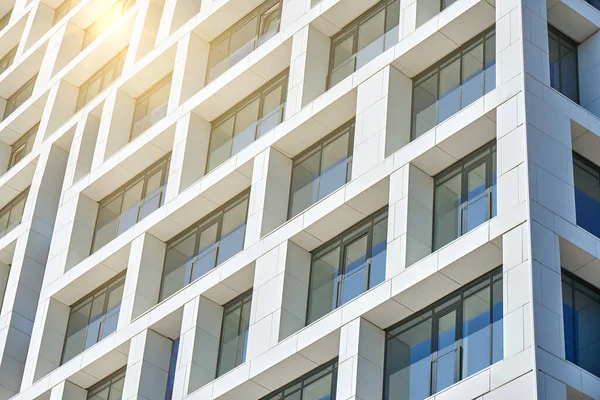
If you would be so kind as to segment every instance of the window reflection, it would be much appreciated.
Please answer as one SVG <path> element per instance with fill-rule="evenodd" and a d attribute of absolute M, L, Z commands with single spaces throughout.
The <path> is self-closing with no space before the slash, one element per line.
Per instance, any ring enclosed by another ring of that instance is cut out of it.
<path fill-rule="evenodd" d="M 380 283 L 385 279 L 385 268 L 387 244 L 387 209 L 378 212 L 357 224 L 336 238 L 317 249 L 312 254 L 307 319 L 307 325 Z"/>
<path fill-rule="evenodd" d="M 573 152 L 573 157 L 574 167 L 573 165 L 575 191 L 576 215 L 577 224 L 596 236 L 600 238 L 600 168 L 590 161 Z"/>
<path fill-rule="evenodd" d="M 123 368 L 91 387 L 87 389 L 87 400 L 121 400 L 123 392 L 126 367 Z"/>
<path fill-rule="evenodd" d="M 418 400 L 426 398 L 487 367 L 503 358 L 502 297 L 502 273 L 500 268 L 487 275 L 435 304 L 419 314 L 389 329 L 386 334 L 386 354 L 384 396 L 384 400 Z"/>
<path fill-rule="evenodd" d="M 337 360 L 333 360 L 322 366 L 321 366 L 309 372 L 300 378 L 268 395 L 260 400 L 335 400 L 335 389 L 337 374 Z"/>
<path fill-rule="evenodd" d="M 12 95 L 7 99 L 4 115 L 3 119 L 5 119 L 11 114 L 20 106 L 31 97 L 37 78 L 37 74 L 36 74 Z"/>
<path fill-rule="evenodd" d="M 0 210 L 0 238 L 4 237 L 4 236 L 21 223 L 26 202 L 29 190 L 29 186 Z"/>
<path fill-rule="evenodd" d="M 9 159 L 9 163 L 7 169 L 8 170 L 14 166 L 22 159 L 31 152 L 35 139 L 36 134 L 38 130 L 39 122 L 27 132 L 24 134 L 11 145 L 11 151 Z"/>
<path fill-rule="evenodd" d="M 496 151 L 495 140 L 457 163 L 435 177 L 434 190 L 434 222 L 433 249 L 437 250 L 464 234 L 475 228 L 496 215 Z"/>
<path fill-rule="evenodd" d="M 417 138 L 495 88 L 495 32 L 493 28 L 471 41 L 439 63 L 414 79 L 413 94 L 412 139 Z"/>
<path fill-rule="evenodd" d="M 121 75 L 127 52 L 127 48 L 125 48 L 84 83 L 80 86 L 76 110 L 79 110 L 107 87 L 117 78 Z"/>
<path fill-rule="evenodd" d="M 161 301 L 202 276 L 220 264 L 226 261 L 242 250 L 244 241 L 248 207 L 249 195 L 247 191 L 220 208 L 168 242 L 165 260 L 160 299 Z"/>
<path fill-rule="evenodd" d="M 168 74 L 150 89 L 136 99 L 136 102 L 130 136 L 130 141 L 136 138 L 156 123 L 166 115 L 171 86 L 172 75 Z"/>
<path fill-rule="evenodd" d="M 252 292 L 251 290 L 224 306 L 224 312 L 222 326 L 217 369 L 217 377 L 222 375 L 245 362 L 245 354 L 246 350 L 252 297 Z"/>

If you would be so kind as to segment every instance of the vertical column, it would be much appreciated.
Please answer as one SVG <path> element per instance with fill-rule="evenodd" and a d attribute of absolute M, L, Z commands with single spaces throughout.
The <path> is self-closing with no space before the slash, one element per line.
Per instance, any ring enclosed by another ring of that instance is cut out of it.
<path fill-rule="evenodd" d="M 105 102 L 105 106 L 103 110 L 103 115 L 100 127 L 96 156 L 101 157 L 100 164 L 126 145 L 130 139 L 133 116 L 136 100 L 123 91 L 115 89 L 116 95 L 114 102 L 114 109 L 109 108 L 111 107 L 110 96 Z M 104 119 L 107 109 L 110 115 L 106 122 Z M 92 166 L 98 165 L 95 158 Z"/>
<path fill-rule="evenodd" d="M 169 112 L 175 109 L 203 87 L 207 68 L 210 45 L 192 32 L 190 32 L 178 42 L 171 89 L 171 95 L 169 101 Z"/>
<path fill-rule="evenodd" d="M 203 119 L 192 111 L 177 121 L 174 142 L 173 153 L 167 186 L 165 202 L 169 201 L 190 186 L 204 175 L 206 167 L 211 128 L 210 123 Z"/>
<path fill-rule="evenodd" d="M 51 389 L 50 396 L 50 400 L 87 400 L 87 390 L 84 389 L 68 381 L 63 381 Z"/>
<path fill-rule="evenodd" d="M 145 13 L 141 11 L 138 15 L 132 36 L 132 43 L 136 43 L 132 52 L 134 59 L 138 60 L 154 48 L 157 41 L 157 35 L 159 27 L 161 21 L 161 17 L 164 5 L 164 1 L 160 4 L 157 2 L 151 0 L 147 2 L 147 7 L 142 7 L 145 9 Z"/>
<path fill-rule="evenodd" d="M 36 136 L 36 145 L 40 143 L 50 135 L 73 115 L 75 111 L 78 94 L 78 88 L 61 79 L 61 81 L 52 87 L 49 92 L 48 97 L 40 123 L 39 131 L 45 134 Z"/>
<path fill-rule="evenodd" d="M 160 290 L 165 253 L 166 247 L 165 243 L 147 233 L 145 233 L 134 239 L 131 246 L 126 278 L 121 309 L 119 316 L 119 327 L 125 326 L 137 317 L 157 304 Z"/>
<path fill-rule="evenodd" d="M 407 164 L 393 173 L 390 177 L 390 192 L 388 234 L 388 247 L 386 270 L 386 279 L 396 275 L 432 252 L 433 218 L 433 178 L 411 164 Z"/>
<path fill-rule="evenodd" d="M 303 107 L 311 102 L 325 92 L 329 64 L 330 38 L 311 25 L 307 25 L 293 35 L 293 40 L 290 69 L 290 74 L 285 113 L 286 120 L 300 111 Z"/>
<path fill-rule="evenodd" d="M 60 148 L 53 146 L 41 156 L 37 165 L 24 210 L 21 224 L 26 224 L 30 229 L 17 239 L 2 308 L 6 323 L 0 331 L 0 377 L 10 377 L 10 379 L 3 378 L 0 383 L 6 393 L 17 393 L 21 384 L 40 294 L 59 200 L 62 186 L 67 158 L 67 154 Z"/>
<path fill-rule="evenodd" d="M 175 387 L 184 393 L 174 393 L 172 398 L 181 398 L 205 385 L 215 379 L 223 312 L 223 307 L 201 296 L 189 302 L 184 307 L 184 312 L 180 345 L 180 350 L 175 378 Z"/>
<path fill-rule="evenodd" d="M 358 318 L 342 326 L 340 336 L 340 346 L 338 362 L 338 370 L 336 400 L 356 400 L 379 399 L 383 397 L 383 380 L 384 364 L 385 332 L 362 318 Z"/>
<path fill-rule="evenodd" d="M 291 171 L 292 163 L 290 159 L 272 147 L 267 149 L 255 157 L 248 215 L 247 230 L 244 247 L 247 248 L 258 242 L 262 237 L 286 221 L 287 217 L 291 178 Z"/>
<path fill-rule="evenodd" d="M 275 346 L 281 341 L 304 327 L 308 295 L 311 256 L 309 252 L 290 241 L 286 241 L 256 260 L 256 264 L 254 284 L 254 290 L 246 355 L 246 360 L 251 360 L 261 354 Z"/>
<path fill-rule="evenodd" d="M 310 0 L 284 0 L 282 7 L 281 25 L 283 30 L 287 28 L 294 22 L 306 13 L 310 8 Z"/>
<path fill-rule="evenodd" d="M 171 340 L 151 330 L 147 329 L 131 339 L 122 397 L 123 400 L 135 398 L 143 398 L 149 400 L 164 400 L 167 387 L 168 374 L 172 344 Z"/>
<path fill-rule="evenodd" d="M 50 7 L 43 2 L 40 1 L 35 4 L 29 14 L 28 13 L 27 21 L 17 52 L 16 57 L 19 57 L 26 51 L 52 27 L 54 15 L 54 9 Z M 15 11 L 13 17 L 18 14 Z"/>

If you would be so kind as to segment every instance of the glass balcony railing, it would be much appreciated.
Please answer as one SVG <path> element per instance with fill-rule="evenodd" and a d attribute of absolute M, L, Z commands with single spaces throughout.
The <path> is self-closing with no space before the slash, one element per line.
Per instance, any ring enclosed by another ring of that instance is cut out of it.
<path fill-rule="evenodd" d="M 159 106 L 153 111 L 140 119 L 133 124 L 131 133 L 132 139 L 138 136 L 151 127 L 159 121 L 166 116 L 167 109 L 168 103 L 164 103 Z"/>
<path fill-rule="evenodd" d="M 328 87 L 332 87 L 396 44 L 399 38 L 399 16 L 400 6 L 398 0 L 383 0 L 347 26 L 332 38 L 331 55 L 331 62 L 328 80 Z"/>
<path fill-rule="evenodd" d="M 136 99 L 136 103 L 130 135 L 130 141 L 136 138 L 160 120 L 166 116 L 167 111 L 172 79 L 172 75 L 168 74 L 150 89 Z"/>

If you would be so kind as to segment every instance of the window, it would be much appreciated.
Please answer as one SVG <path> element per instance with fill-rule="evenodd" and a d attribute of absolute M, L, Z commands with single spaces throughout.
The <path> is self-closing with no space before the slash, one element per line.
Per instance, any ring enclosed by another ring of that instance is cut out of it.
<path fill-rule="evenodd" d="M 104 12 L 104 14 L 91 25 L 86 30 L 83 42 L 83 48 L 86 48 L 90 44 L 110 26 L 115 22 L 132 7 L 135 5 L 135 0 L 118 0 Z"/>
<path fill-rule="evenodd" d="M 163 300 L 235 255 L 243 249 L 249 198 L 249 193 L 246 191 L 177 236 L 167 243 L 160 299 Z"/>
<path fill-rule="evenodd" d="M 21 105 L 27 100 L 31 97 L 35 83 L 37 78 L 37 74 L 36 74 L 19 89 L 12 95 L 8 98 L 4 114 L 4 120 Z"/>
<path fill-rule="evenodd" d="M 87 389 L 88 395 L 86 400 L 120 400 L 122 396 L 123 391 L 126 368 L 125 366 L 113 374 L 91 387 Z"/>
<path fill-rule="evenodd" d="M 260 400 L 335 400 L 336 396 L 337 366 L 337 359 L 329 362 L 325 365 L 319 367 L 311 371 L 300 378 L 268 395 Z"/>
<path fill-rule="evenodd" d="M 496 215 L 496 149 L 495 140 L 489 144 L 471 154 L 435 177 L 434 190 L 434 204 L 433 247 L 434 251 L 442 247 L 490 219 Z"/>
<path fill-rule="evenodd" d="M 562 274 L 562 282 L 564 325 L 565 351 L 566 359 L 600 378 L 600 361 L 598 357 L 600 350 L 600 290 L 563 269 Z"/>
<path fill-rule="evenodd" d="M 575 102 L 579 103 L 578 59 L 578 44 L 561 32 L 551 26 L 548 26 L 550 77 L 551 87 L 557 90 L 561 93 Z"/>
<path fill-rule="evenodd" d="M 99 202 L 99 207 L 92 245 L 92 253 L 112 240 L 160 207 L 164 201 L 164 191 L 166 187 L 170 158 L 169 154 L 114 192 Z"/>
<path fill-rule="evenodd" d="M 312 252 L 307 315 L 307 325 L 317 320 L 331 311 L 353 299 L 369 289 L 384 281 L 385 275 L 387 240 L 387 207 L 360 222 L 329 242 Z"/>
<path fill-rule="evenodd" d="M 328 81 L 328 87 L 334 86 L 376 57 L 397 43 L 399 39 L 399 22 L 400 0 L 383 0 L 345 27 L 331 39 L 331 44 Z"/>
<path fill-rule="evenodd" d="M 597 9 L 600 10 L 600 0 L 586 0 L 588 3 Z"/>
<path fill-rule="evenodd" d="M 65 363 L 108 336 L 116 331 L 122 298 L 125 279 L 125 271 L 118 276 L 100 287 L 71 306 L 61 364 Z"/>
<path fill-rule="evenodd" d="M 386 345 L 384 383 L 384 400 L 395 400 L 424 399 L 478 372 L 503 358 L 503 303 L 502 272 L 500 267 L 491 273 L 462 288 L 428 308 L 387 330 L 386 335 Z"/>
<path fill-rule="evenodd" d="M 4 237 L 9 232 L 15 227 L 21 223 L 29 189 L 28 187 L 0 210 L 0 238 Z"/>
<path fill-rule="evenodd" d="M 127 52 L 127 47 L 105 65 L 84 83 L 80 87 L 76 110 L 80 109 L 97 95 L 105 89 L 117 78 L 121 75 Z"/>
<path fill-rule="evenodd" d="M 496 84 L 495 79 L 496 71 L 495 31 L 492 27 L 447 57 L 443 60 L 414 79 L 413 89 L 412 140 L 417 138 L 495 88 Z"/>
<path fill-rule="evenodd" d="M 574 168 L 573 166 L 575 192 L 576 216 L 577 224 L 595 236 L 600 237 L 600 168 L 590 161 L 573 152 L 573 156 Z"/>
<path fill-rule="evenodd" d="M 11 151 L 7 170 L 13 167 L 22 159 L 31 152 L 35 139 L 36 134 L 38 130 L 39 122 L 27 132 L 14 142 L 11 147 Z"/>
<path fill-rule="evenodd" d="M 232 67 L 265 42 L 279 32 L 279 28 L 281 16 L 281 0 L 267 0 L 235 25 L 210 43 L 210 53 L 207 77 L 207 83 L 211 82 L 226 71 Z"/>
<path fill-rule="evenodd" d="M 180 338 L 178 338 L 173 341 L 171 353 L 167 378 L 167 385 L 165 397 L 165 400 L 171 400 L 173 396 L 173 392 L 174 384 L 175 374 L 177 367 L 177 360 L 179 349 Z"/>
<path fill-rule="evenodd" d="M 8 24 L 10 20 L 12 13 L 13 10 L 12 9 L 0 18 L 0 31 L 5 28 Z"/>
<path fill-rule="evenodd" d="M 250 291 L 240 296 L 224 306 L 224 310 L 217 367 L 217 377 L 221 376 L 229 371 L 242 364 L 245 360 L 245 356 L 251 306 L 252 294 L 252 289 Z"/>
<path fill-rule="evenodd" d="M 290 199 L 289 218 L 293 217 L 333 192 L 351 180 L 351 166 L 353 146 L 354 126 L 354 119 L 337 129 L 327 137 L 298 156 L 293 162 Z"/>
<path fill-rule="evenodd" d="M 161 119 L 166 116 L 167 109 L 170 92 L 172 75 L 168 74 L 150 89 L 136 99 L 133 121 L 130 136 L 130 141 L 137 137 Z"/>
<path fill-rule="evenodd" d="M 1 59 L 0 60 L 0 74 L 7 70 L 13 63 L 14 61 L 18 46 L 18 45 L 11 50 Z"/>
<path fill-rule="evenodd" d="M 67 15 L 68 12 L 78 4 L 81 0 L 64 0 L 55 10 L 53 22 L 53 26 L 57 24 L 63 17 Z"/>
<path fill-rule="evenodd" d="M 218 166 L 281 123 L 284 115 L 284 109 L 287 93 L 288 70 L 286 70 L 211 123 L 211 133 L 206 171 L 210 172 Z"/>

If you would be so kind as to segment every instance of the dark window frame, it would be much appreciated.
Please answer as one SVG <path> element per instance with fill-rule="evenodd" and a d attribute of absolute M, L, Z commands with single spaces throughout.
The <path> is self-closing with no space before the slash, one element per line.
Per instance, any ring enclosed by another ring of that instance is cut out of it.
<path fill-rule="evenodd" d="M 215 379 L 225 374 L 238 367 L 240 364 L 220 375 L 219 376 L 219 371 L 221 364 L 223 341 L 223 337 L 225 325 L 225 317 L 239 309 L 240 313 L 239 319 L 241 323 L 243 313 L 242 310 L 244 305 L 250 303 L 250 307 L 253 299 L 253 287 L 245 292 L 223 305 L 223 310 L 219 341 L 217 360 L 215 374 Z M 243 324 L 239 323 L 238 328 L 238 337 L 239 335 Z M 246 334 L 249 332 L 250 322 L 249 319 Z M 239 307 L 232 308 L 232 306 L 239 304 Z M 247 342 L 244 345 L 245 348 Z M 242 364 L 246 361 L 244 360 Z"/>
<path fill-rule="evenodd" d="M 330 49 L 328 71 L 326 81 L 326 91 L 333 87 L 331 84 L 331 78 L 334 71 L 333 67 L 334 63 L 335 49 L 337 45 L 353 35 L 352 54 L 351 59 L 358 54 L 358 42 L 360 26 L 368 22 L 379 12 L 383 9 L 384 11 L 384 35 L 397 26 L 400 26 L 400 21 L 398 20 L 398 24 L 391 27 L 387 26 L 388 19 L 387 17 L 390 7 L 396 0 L 380 0 L 379 2 L 364 12 L 356 18 L 347 24 L 337 33 L 332 36 L 330 40 Z M 355 65 L 354 72 L 358 70 Z M 400 2 L 399 2 L 397 7 L 401 7 Z M 398 11 L 400 15 L 400 8 Z"/>
<path fill-rule="evenodd" d="M 18 49 L 18 45 L 16 45 L 0 59 L 0 75 L 12 66 L 16 57 L 16 54 Z M 2 64 L 7 64 L 3 67 Z"/>
<path fill-rule="evenodd" d="M 106 74 L 114 65 L 114 70 L 115 72 L 112 80 L 107 84 L 109 85 L 122 75 L 122 72 L 125 60 L 127 55 L 128 47 L 125 47 L 93 74 L 83 83 L 78 87 L 78 95 L 75 112 L 78 111 L 90 102 L 97 96 L 108 88 L 104 87 L 106 79 Z M 100 89 L 96 95 L 87 101 L 86 100 L 89 87 L 94 83 L 98 78 L 100 82 Z"/>
<path fill-rule="evenodd" d="M 277 400 L 277 396 L 280 396 L 284 400 L 290 396 L 302 391 L 307 386 L 315 382 L 316 380 L 305 382 L 307 381 L 320 373 L 330 368 L 332 376 L 331 394 L 330 399 L 336 399 L 338 364 L 338 359 L 337 357 L 315 368 L 289 383 L 279 388 L 259 399 L 260 400 Z M 297 389 L 292 392 L 284 393 L 298 384 L 301 384 Z"/>
<path fill-rule="evenodd" d="M 39 122 L 38 122 L 11 145 L 11 149 L 7 171 L 11 169 L 30 153 L 26 151 L 27 149 L 27 145 L 30 139 L 34 137 L 34 141 L 39 128 Z M 24 153 L 20 159 L 15 160 L 19 154 L 18 150 L 24 145 L 25 146 Z"/>
<path fill-rule="evenodd" d="M 4 113 L 3 120 L 7 118 L 24 104 L 28 100 L 32 97 L 34 88 L 35 88 L 35 84 L 37 80 L 38 75 L 37 73 L 26 82 L 18 89 L 6 99 L 6 104 Z M 19 104 L 17 104 L 17 99 L 19 95 L 30 89 L 32 93 L 22 102 Z M 8 106 L 11 102 L 14 104 L 14 108 L 10 112 Z"/>
<path fill-rule="evenodd" d="M 243 109 L 254 101 L 259 99 L 259 103 L 258 116 L 262 115 L 264 111 L 264 103 L 267 96 L 281 86 L 282 91 L 280 101 L 281 116 L 280 123 L 283 122 L 285 115 L 285 105 L 287 101 L 287 96 L 289 80 L 289 67 L 284 70 L 273 78 L 249 95 L 222 114 L 210 123 L 211 128 L 208 146 L 208 153 L 204 170 L 206 174 L 216 169 L 221 165 L 225 163 L 225 161 L 209 170 L 211 155 L 211 146 L 214 139 L 214 131 L 218 128 L 230 118 L 234 117 L 234 128 L 238 112 Z M 258 124 L 254 136 L 254 142 L 262 136 L 258 136 Z M 268 115 L 260 118 L 257 122 L 265 119 Z M 226 161 L 233 157 L 231 155 Z"/>
<path fill-rule="evenodd" d="M 112 390 L 112 385 L 117 381 L 121 379 L 125 380 L 126 370 L 127 366 L 124 366 L 98 382 L 87 389 L 87 399 L 89 399 L 101 392 L 106 387 L 110 387 L 109 392 L 107 398 L 109 399 L 111 398 L 110 394 Z"/>
<path fill-rule="evenodd" d="M 173 72 L 169 72 L 138 97 L 135 98 L 135 102 L 131 125 L 129 133 L 128 141 L 130 142 L 134 140 L 148 130 L 150 127 L 146 128 L 140 132 L 134 138 L 134 127 L 139 121 L 143 120 L 156 111 L 156 110 L 164 105 L 168 105 L 170 98 L 170 90 L 172 87 L 173 82 L 172 80 L 173 76 Z M 165 86 L 165 85 L 169 85 L 169 94 L 167 95 L 166 102 L 160 106 L 149 112 L 146 106 L 146 111 L 144 116 L 136 121 L 135 118 L 135 112 L 139 103 L 151 98 L 153 94 L 157 92 Z M 165 117 L 168 111 L 165 110 Z"/>
<path fill-rule="evenodd" d="M 486 169 L 486 191 L 492 187 L 493 171 L 495 170 L 497 175 L 497 165 L 493 165 L 492 159 L 494 154 L 496 154 L 496 164 L 497 162 L 497 143 L 495 138 L 489 142 L 475 150 L 437 174 L 433 178 L 432 230 L 432 240 L 431 238 L 432 251 L 434 252 L 452 242 L 452 241 L 440 247 L 436 247 L 435 239 L 436 227 L 436 189 L 439 185 L 444 183 L 456 176 L 461 174 L 461 199 L 465 199 L 468 192 L 468 183 L 463 174 L 467 171 L 465 168 L 467 164 L 481 156 L 487 152 L 490 154 L 482 158 L 482 162 L 487 162 Z M 490 219 L 494 218 L 493 209 L 490 212 Z M 455 240 L 467 233 L 467 231 L 459 235 Z M 454 173 L 457 168 L 460 168 L 460 172 Z M 464 202 L 458 206 L 460 210 Z M 490 205 L 493 207 L 493 198 Z"/>
<path fill-rule="evenodd" d="M 0 18 L 0 32 L 9 24 L 13 11 L 13 9 L 11 9 L 5 14 L 1 17 Z"/>
<path fill-rule="evenodd" d="M 29 186 L 12 199 L 4 206 L 0 210 L 0 219 L 6 211 L 8 213 L 7 224 L 6 229 L 0 230 L 0 239 L 5 236 L 22 222 L 25 209 L 29 192 L 30 186 Z M 9 227 L 8 224 L 10 221 L 10 216 L 12 213 L 13 207 L 24 198 L 25 199 L 21 216 L 19 223 L 18 223 L 12 227 Z"/>
<path fill-rule="evenodd" d="M 168 181 L 171 157 L 172 153 L 170 152 L 165 155 L 124 184 L 106 196 L 98 202 L 98 210 L 96 214 L 96 218 L 94 223 L 93 234 L 90 249 L 90 254 L 92 254 L 108 243 L 108 242 L 96 250 L 94 248 L 97 233 L 98 221 L 98 217 L 102 208 L 106 205 L 109 204 L 119 196 L 124 194 L 127 190 L 133 187 L 141 181 L 143 181 L 142 189 L 142 193 L 140 201 L 146 200 L 148 180 L 151 177 L 163 167 L 163 174 L 161 178 L 160 186 L 163 190 L 160 196 L 159 204 L 158 208 L 164 205 L 166 185 Z M 138 215 L 136 222 L 133 226 L 141 221 L 138 209 Z M 124 211 L 129 210 L 122 210 L 122 200 L 121 202 L 121 212 L 117 218 L 120 218 Z M 120 235 L 117 234 L 111 241 Z"/>
<path fill-rule="evenodd" d="M 277 31 L 277 33 L 281 32 L 281 21 L 283 6 L 283 0 L 266 0 L 260 4 L 213 40 L 209 43 L 209 51 L 207 67 L 205 78 L 206 85 L 211 83 L 222 75 L 232 67 L 227 63 L 228 67 L 220 74 L 211 80 L 210 77 L 210 71 L 211 59 L 214 55 L 213 50 L 223 42 L 229 39 L 239 30 L 243 28 L 253 19 L 257 17 L 259 18 L 257 25 L 257 38 L 260 34 L 261 26 L 261 16 L 266 12 L 279 3 L 279 12 L 278 16 L 279 20 Z M 254 51 L 264 43 L 258 43 L 257 39 L 257 44 L 252 51 Z M 231 56 L 230 51 L 230 45 L 229 43 L 227 61 L 228 61 Z"/>
<path fill-rule="evenodd" d="M 549 86 L 577 104 L 580 104 L 581 98 L 579 78 L 579 73 L 575 74 L 576 81 L 577 99 L 576 101 L 571 99 L 565 94 L 563 94 L 562 70 L 562 65 L 560 55 L 562 47 L 573 47 L 574 51 L 576 64 L 575 67 L 578 72 L 579 60 L 578 53 L 579 43 L 574 40 L 560 30 L 549 24 L 548 25 L 548 38 L 551 38 L 557 42 L 559 49 L 559 70 L 558 74 L 559 84 L 559 88 L 554 88 L 552 85 L 552 77 L 550 76 L 551 81 Z"/>
<path fill-rule="evenodd" d="M 340 304 L 340 291 L 337 290 L 336 307 L 331 310 L 327 313 L 311 322 L 309 322 L 309 307 L 311 296 L 311 290 L 313 263 L 320 255 L 328 253 L 332 248 L 340 248 L 340 253 L 338 257 L 338 268 L 340 272 L 339 276 L 344 276 L 343 283 L 345 275 L 343 259 L 345 254 L 344 250 L 346 246 L 357 241 L 366 235 L 367 237 L 367 249 L 365 259 L 369 263 L 367 277 L 366 288 L 361 294 L 370 290 L 370 276 L 373 245 L 373 235 L 375 222 L 384 219 L 387 221 L 389 217 L 389 206 L 386 205 L 350 227 L 310 252 L 311 256 L 309 275 L 307 303 L 305 319 L 305 326 L 309 325 L 339 308 L 345 303 Z"/>
<path fill-rule="evenodd" d="M 349 133 L 349 140 L 347 152 L 348 156 L 346 163 L 346 184 L 352 180 L 352 172 L 351 170 L 353 158 L 353 152 L 355 129 L 356 129 L 354 117 L 331 132 L 314 144 L 297 155 L 292 161 L 292 174 L 290 188 L 290 192 L 288 198 L 288 202 L 287 221 L 295 216 L 291 216 L 293 203 L 292 201 L 293 176 L 294 168 L 301 164 L 308 158 L 316 153 L 322 154 L 324 148 L 347 133 Z M 317 177 L 319 181 L 318 187 L 320 188 L 322 174 Z M 319 172 L 322 164 L 322 157 L 319 158 Z M 315 204 L 322 200 L 318 200 L 310 205 L 309 208 Z M 305 211 L 306 209 L 298 213 L 299 214 Z M 343 184 L 340 188 L 344 186 Z"/>
<path fill-rule="evenodd" d="M 498 282 L 503 282 L 503 267 L 502 264 L 478 277 L 449 294 L 385 329 L 383 388 L 383 400 L 390 400 L 388 389 L 388 380 L 386 371 L 388 354 L 387 349 L 389 340 L 393 339 L 410 329 L 416 324 L 420 323 L 419 319 L 423 317 L 431 318 L 431 323 L 430 370 L 429 389 L 431 393 L 429 396 L 434 396 L 437 392 L 433 392 L 434 385 L 435 381 L 433 363 L 439 358 L 435 358 L 437 353 L 437 335 L 435 335 L 438 317 L 446 315 L 450 312 L 456 310 L 457 314 L 455 319 L 459 322 L 456 326 L 455 336 L 461 350 L 461 354 L 459 357 L 459 365 L 455 368 L 459 376 L 456 383 L 460 382 L 465 379 L 460 377 L 463 371 L 462 343 L 464 339 L 463 328 L 463 309 L 465 293 L 487 281 L 490 289 L 490 298 L 493 299 L 493 285 Z M 391 335 L 390 332 L 404 325 L 406 325 L 406 329 L 404 329 Z M 490 346 L 490 360 L 493 360 L 493 346 Z M 490 327 L 493 322 L 493 315 L 490 311 Z M 493 333 L 490 331 L 490 342 L 493 343 Z M 506 300 L 502 298 L 503 303 Z M 502 318 L 504 321 L 504 314 Z"/>
<path fill-rule="evenodd" d="M 461 105 L 462 103 L 463 69 L 463 63 L 462 61 L 463 55 L 473 48 L 481 41 L 483 48 L 483 52 L 484 56 L 482 73 L 485 73 L 486 61 L 485 56 L 486 43 L 492 36 L 496 41 L 496 26 L 494 24 L 469 40 L 422 72 L 412 78 L 411 116 L 410 119 L 410 141 L 414 141 L 427 132 L 426 131 L 417 136 L 415 130 L 416 126 L 415 121 L 416 118 L 414 106 L 415 104 L 414 99 L 415 89 L 422 81 L 426 81 L 426 77 L 437 75 L 437 87 L 436 102 L 440 101 L 440 73 L 442 69 L 456 60 L 460 60 L 460 69 L 459 73 L 461 93 Z M 482 78 L 483 94 L 479 99 L 486 95 L 485 88 L 486 81 L 485 76 Z M 436 122 L 435 127 L 452 117 L 448 117 L 443 121 Z M 436 120 L 439 119 L 439 108 L 436 108 Z M 460 108 L 459 112 L 463 110 L 474 102 Z M 495 82 L 494 89 L 490 89 L 490 92 L 497 87 L 497 82 Z M 498 63 L 494 55 L 495 64 Z"/>
<path fill-rule="evenodd" d="M 122 286 L 125 288 L 126 270 L 119 273 L 84 296 L 69 306 L 69 316 L 67 323 L 60 361 L 60 366 L 81 354 L 104 339 L 100 339 L 96 338 L 96 342 L 87 348 L 84 348 L 82 352 L 67 360 L 65 360 L 65 351 L 68 338 L 67 334 L 70 320 L 74 310 L 83 305 L 89 301 L 93 304 L 93 302 L 97 295 L 104 293 L 106 293 L 102 309 L 103 311 L 102 315 L 105 316 L 107 311 L 109 299 L 109 288 L 114 285 L 114 288 L 118 288 L 117 283 L 122 280 Z M 89 319 L 90 315 L 88 313 L 88 321 L 86 327 L 89 327 L 90 323 Z M 121 299 L 120 306 L 122 304 L 123 298 L 122 296 Z M 93 308 L 90 307 L 90 314 Z M 98 335 L 102 334 L 99 330 Z"/>
<path fill-rule="evenodd" d="M 165 255 L 163 261 L 163 268 L 158 299 L 162 302 L 172 295 L 162 298 L 164 289 L 165 271 L 167 256 L 170 246 L 179 242 L 180 239 L 185 238 L 195 230 L 194 257 L 198 256 L 200 238 L 203 231 L 199 231 L 199 229 L 208 225 L 218 219 L 218 227 L 217 231 L 218 245 L 215 254 L 215 264 L 211 270 L 216 268 L 221 264 L 216 264 L 220 248 L 223 220 L 226 212 L 229 211 L 248 199 L 248 204 L 246 210 L 246 228 L 250 201 L 250 188 L 243 190 L 243 191 L 199 220 L 195 222 L 190 226 L 170 239 L 166 244 Z M 190 281 L 182 286 L 183 289 L 202 277 L 192 280 L 190 275 Z M 247 230 L 244 228 L 244 241 L 246 236 Z M 193 269 L 189 272 L 193 275 Z"/>

